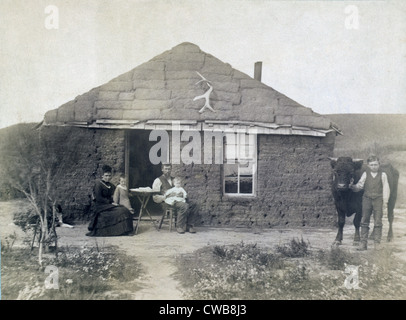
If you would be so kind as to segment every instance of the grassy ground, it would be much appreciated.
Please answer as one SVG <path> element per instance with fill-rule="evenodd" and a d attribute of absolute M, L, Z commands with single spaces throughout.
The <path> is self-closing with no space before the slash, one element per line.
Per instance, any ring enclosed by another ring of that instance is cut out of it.
<path fill-rule="evenodd" d="M 355 254 L 335 247 L 328 250 L 321 250 L 313 251 L 309 250 L 309 244 L 302 240 L 293 239 L 286 244 L 279 246 L 273 252 L 268 248 L 261 248 L 256 245 L 247 245 L 243 243 L 229 246 L 207 246 L 192 253 L 180 257 L 177 261 L 179 271 L 177 275 L 185 289 L 185 294 L 188 299 L 241 299 L 252 300 L 259 299 L 263 300 L 274 299 L 288 300 L 293 299 L 319 300 L 340 299 L 406 299 L 406 266 L 392 255 L 391 250 L 373 251 L 363 254 Z M 357 280 L 353 276 L 358 275 Z M 357 283 L 359 288 L 355 289 Z"/>
<path fill-rule="evenodd" d="M 128 284 L 142 276 L 142 270 L 136 259 L 119 252 L 117 248 L 85 247 L 70 247 L 60 248 L 57 256 L 50 253 L 46 255 L 43 267 L 39 266 L 36 253 L 27 248 L 13 248 L 10 241 L 8 245 L 2 246 L 2 261 L 1 270 L 2 278 L 1 299 L 6 300 L 13 300 L 18 299 L 27 300 L 42 299 L 69 300 L 106 299 L 127 299 L 131 297 Z M 57 272 L 56 279 L 50 269 Z M 49 285 L 45 285 L 45 281 L 49 281 Z M 132 285 L 131 290 L 136 289 Z"/>
<path fill-rule="evenodd" d="M 323 299 L 406 299 L 405 287 L 406 209 L 397 209 L 394 222 L 395 240 L 391 243 L 384 242 L 383 252 L 374 252 L 372 243 L 368 252 L 359 252 L 352 246 L 353 228 L 350 222 L 346 225 L 343 245 L 338 248 L 329 248 L 335 236 L 336 230 L 315 229 L 301 230 L 257 230 L 199 229 L 197 234 L 179 234 L 165 230 L 157 232 L 148 220 L 142 224 L 140 233 L 134 237 L 112 237 L 100 239 L 86 237 L 86 226 L 77 225 L 74 229 L 58 229 L 60 249 L 57 260 L 53 253 L 47 254 L 43 269 L 38 267 L 36 247 L 32 253 L 28 249 L 28 244 L 23 243 L 24 234 L 17 226 L 10 224 L 11 218 L 0 213 L 2 237 L 2 299 L 135 299 L 139 300 L 156 299 Z M 44 271 L 47 265 L 57 266 L 59 290 L 45 289 L 44 282 L 49 275 Z M 348 289 L 345 285 L 345 279 L 351 279 L 351 266 L 358 267 L 359 289 Z M 21 211 L 26 202 L 14 201 L 1 204 L 1 210 Z M 387 231 L 387 221 L 383 222 Z"/>

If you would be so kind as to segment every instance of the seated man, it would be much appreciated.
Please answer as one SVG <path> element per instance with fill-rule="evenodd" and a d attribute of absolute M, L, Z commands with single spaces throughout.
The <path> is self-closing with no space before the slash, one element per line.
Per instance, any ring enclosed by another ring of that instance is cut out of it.
<path fill-rule="evenodd" d="M 159 191 L 160 194 L 153 196 L 153 201 L 157 203 L 161 203 L 163 210 L 166 210 L 166 206 L 165 199 L 166 199 L 165 192 L 174 187 L 173 180 L 171 176 L 171 170 L 172 168 L 170 164 L 162 164 L 162 175 L 154 180 L 152 187 L 153 191 Z M 188 209 L 188 203 L 181 201 L 179 202 L 175 202 L 173 206 L 174 209 L 177 213 L 177 232 L 182 234 L 188 231 L 191 233 L 195 233 L 191 219 L 192 218 L 189 214 Z"/>

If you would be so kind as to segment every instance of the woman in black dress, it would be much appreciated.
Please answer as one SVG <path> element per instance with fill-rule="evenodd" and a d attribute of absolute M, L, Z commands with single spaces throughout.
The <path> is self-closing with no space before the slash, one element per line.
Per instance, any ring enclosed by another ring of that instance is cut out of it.
<path fill-rule="evenodd" d="M 113 203 L 113 196 L 115 189 L 115 185 L 109 182 L 112 176 L 112 169 L 108 166 L 103 166 L 103 175 L 101 180 L 97 180 L 94 187 L 95 207 L 94 215 L 88 227 L 90 232 L 85 235 L 90 236 L 110 236 L 129 235 L 133 234 L 133 220 L 131 212 L 126 207 L 119 205 Z"/>

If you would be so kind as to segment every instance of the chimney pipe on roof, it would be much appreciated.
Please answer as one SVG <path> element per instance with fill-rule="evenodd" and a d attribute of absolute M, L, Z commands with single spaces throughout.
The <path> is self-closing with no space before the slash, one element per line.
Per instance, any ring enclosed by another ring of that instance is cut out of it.
<path fill-rule="evenodd" d="M 254 72 L 254 79 L 260 81 L 261 81 L 262 73 L 262 62 L 260 61 L 255 63 Z"/>

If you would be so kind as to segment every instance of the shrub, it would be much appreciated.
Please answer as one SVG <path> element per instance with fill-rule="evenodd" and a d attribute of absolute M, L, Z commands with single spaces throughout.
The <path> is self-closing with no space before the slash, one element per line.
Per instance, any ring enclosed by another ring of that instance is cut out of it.
<path fill-rule="evenodd" d="M 25 210 L 20 210 L 15 212 L 13 218 L 13 220 L 14 224 L 21 228 L 24 232 L 34 229 L 37 224 L 39 220 L 39 216 L 38 215 L 32 207 L 30 207 Z"/>
<path fill-rule="evenodd" d="M 125 255 L 116 250 L 97 247 L 67 247 L 61 248 L 58 257 L 48 255 L 44 256 L 44 265 L 52 265 L 58 268 L 58 289 L 45 289 L 44 282 L 46 275 L 43 268 L 38 266 L 35 262 L 35 257 L 26 249 L 15 249 L 3 256 L 2 263 L 2 299 L 49 299 L 62 300 L 73 299 L 77 300 L 94 299 L 104 299 L 109 298 L 111 293 L 117 286 L 120 290 L 131 281 L 139 277 L 143 273 L 140 265 L 134 257 Z M 127 294 L 117 291 L 119 298 L 128 299 Z"/>
<path fill-rule="evenodd" d="M 181 257 L 178 261 L 180 270 L 182 277 L 178 277 L 184 286 L 194 288 L 187 293 L 189 299 L 260 299 L 267 295 L 267 291 L 276 289 L 269 284 L 279 278 L 277 270 L 285 267 L 284 261 L 280 256 L 264 250 L 260 248 L 255 244 L 245 244 L 242 242 L 236 245 L 207 247 L 198 251 L 191 255 Z"/>
<path fill-rule="evenodd" d="M 8 253 L 11 252 L 12 249 L 17 238 L 17 236 L 15 232 L 14 233 L 5 237 L 1 244 L 1 254 L 3 255 Z"/>
<path fill-rule="evenodd" d="M 355 265 L 359 265 L 361 262 L 359 257 L 344 250 L 338 247 L 332 247 L 327 251 L 323 250 L 319 250 L 316 256 L 318 260 L 329 268 L 333 270 L 341 270 L 345 269 L 345 264 Z"/>
<path fill-rule="evenodd" d="M 242 241 L 239 245 L 225 246 L 217 246 L 219 245 L 214 246 L 213 251 L 214 256 L 224 260 L 233 261 L 246 261 L 250 260 L 257 265 L 262 266 L 271 266 L 274 268 L 283 268 L 283 260 L 277 255 L 273 254 L 269 252 L 265 252 L 255 244 L 245 244 Z"/>
<path fill-rule="evenodd" d="M 277 246 L 277 252 L 287 257 L 293 258 L 304 257 L 308 255 L 309 253 L 309 243 L 304 241 L 304 239 L 299 240 L 294 238 L 287 244 L 281 246 Z"/>
<path fill-rule="evenodd" d="M 406 286 L 404 282 L 406 275 L 406 267 L 400 262 L 387 250 L 378 254 L 373 251 L 360 255 L 356 252 L 352 253 L 339 248 L 330 248 L 326 250 L 320 250 L 315 254 L 310 254 L 308 249 L 309 243 L 295 239 L 286 245 L 276 247 L 277 253 L 272 253 L 268 249 L 249 244 L 226 245 L 202 248 L 191 254 L 181 256 L 178 261 L 178 277 L 185 289 L 185 298 L 190 299 L 245 299 L 249 300 L 258 299 L 264 300 L 271 299 L 295 300 L 300 299 L 351 299 L 397 299 L 406 297 Z M 349 275 L 345 264 L 359 266 L 359 289 L 350 289 L 345 286 L 345 281 Z M 301 254 L 305 256 L 298 259 Z"/>

